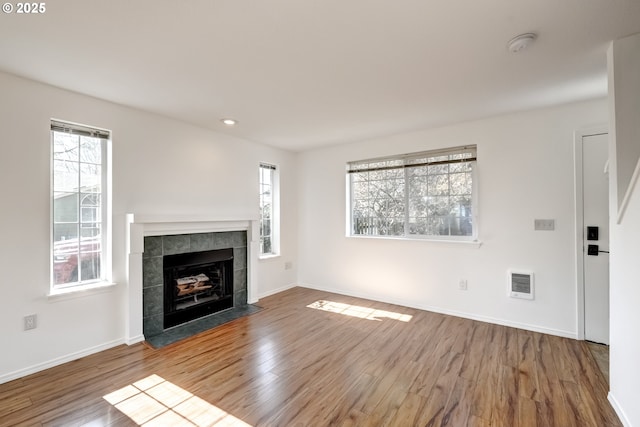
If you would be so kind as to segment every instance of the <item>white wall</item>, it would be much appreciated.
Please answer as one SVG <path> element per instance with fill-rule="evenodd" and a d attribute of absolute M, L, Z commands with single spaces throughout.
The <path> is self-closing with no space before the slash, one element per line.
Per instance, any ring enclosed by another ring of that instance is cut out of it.
<path fill-rule="evenodd" d="M 443 128 L 411 133 L 307 152 L 300 155 L 299 280 L 306 286 L 349 294 L 566 336 L 575 337 L 577 333 L 576 317 L 575 234 L 573 159 L 573 131 L 607 123 L 606 99 L 497 117 Z M 460 145 L 478 144 L 479 229 L 480 247 L 464 244 L 345 237 L 346 206 L 345 185 L 345 165 L 346 161 Z M 531 270 L 535 273 L 536 301 L 507 298 L 507 272 L 510 268 Z M 556 231 L 533 231 L 534 218 L 556 219 Z M 468 291 L 458 291 L 458 279 L 468 279 Z"/>
<path fill-rule="evenodd" d="M 640 110 L 640 98 L 636 89 L 640 76 L 640 54 L 633 54 L 640 51 L 640 34 L 614 41 L 608 53 L 608 57 L 610 80 L 609 90 L 611 102 L 610 107 L 612 113 L 610 118 L 616 137 L 616 151 L 611 153 L 616 162 L 616 186 L 615 191 L 618 209 L 622 208 L 635 169 L 640 157 L 640 122 L 637 117 Z"/>
<path fill-rule="evenodd" d="M 280 166 L 282 178 L 282 257 L 258 264 L 258 294 L 266 294 L 294 284 L 296 272 L 296 155 L 221 134 L 162 117 L 0 73 L 0 142 L 2 149 L 0 160 L 0 198 L 2 205 L 0 264 L 0 293 L 3 297 L 0 313 L 0 335 L 3 350 L 0 354 L 0 382 L 85 354 L 123 342 L 125 331 L 126 287 L 125 250 L 125 213 L 165 215 L 184 214 L 249 217 L 258 215 L 258 163 L 266 160 Z M 51 117 L 109 129 L 113 132 L 113 177 L 114 253 L 113 278 L 117 285 L 102 292 L 77 295 L 73 297 L 49 298 L 50 146 L 49 126 Z M 23 317 L 29 314 L 38 314 L 38 329 L 23 332 Z M 284 260 L 293 262 L 294 269 L 284 271 Z"/>
<path fill-rule="evenodd" d="M 637 367 L 640 359 L 640 335 L 637 330 L 640 323 L 640 250 L 638 246 L 640 239 L 640 184 L 630 176 L 640 167 L 636 157 L 640 149 L 640 33 L 612 43 L 608 53 L 610 101 L 610 121 L 613 125 L 610 134 L 610 157 L 611 161 L 610 186 L 611 201 L 610 218 L 611 223 L 610 262 L 610 332 L 611 336 L 610 355 L 610 400 L 626 426 L 640 426 L 640 371 Z M 624 214 L 620 219 L 618 208 L 629 187 L 628 197 Z M 626 158 L 636 159 L 634 164 L 619 161 Z"/>
<path fill-rule="evenodd" d="M 640 385 L 640 371 L 637 367 L 640 356 L 640 335 L 638 331 L 640 324 L 640 253 L 638 246 L 640 239 L 640 186 L 637 185 L 630 199 L 625 218 L 621 224 L 612 224 L 611 245 L 610 332 L 611 337 L 610 352 L 610 398 L 621 419 L 626 420 L 625 426 L 640 426 Z"/>

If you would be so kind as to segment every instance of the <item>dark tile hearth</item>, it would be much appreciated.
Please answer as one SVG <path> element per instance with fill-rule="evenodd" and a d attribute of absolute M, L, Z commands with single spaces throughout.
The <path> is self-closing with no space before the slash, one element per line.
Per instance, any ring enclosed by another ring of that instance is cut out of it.
<path fill-rule="evenodd" d="M 146 342 L 157 349 L 202 332 L 245 316 L 251 315 L 263 309 L 253 304 L 249 304 L 236 308 L 232 308 L 216 314 L 198 319 L 166 330 L 157 335 L 146 338 Z"/>

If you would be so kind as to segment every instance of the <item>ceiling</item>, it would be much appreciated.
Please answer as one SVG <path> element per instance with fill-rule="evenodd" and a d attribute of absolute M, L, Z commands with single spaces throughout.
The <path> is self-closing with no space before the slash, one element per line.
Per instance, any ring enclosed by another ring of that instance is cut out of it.
<path fill-rule="evenodd" d="M 0 19 L 0 70 L 114 102 L 174 118 L 253 141 L 295 151 L 454 123 L 509 112 L 606 96 L 606 50 L 611 40 L 640 32 L 640 1 L 636 0 L 176 0 L 59 0 L 46 2 L 46 12 L 38 15 L 1 14 Z M 539 34 L 535 44 L 515 55 L 505 47 L 511 38 L 526 31 Z M 229 128 L 219 120 L 231 116 L 240 122 Z"/>

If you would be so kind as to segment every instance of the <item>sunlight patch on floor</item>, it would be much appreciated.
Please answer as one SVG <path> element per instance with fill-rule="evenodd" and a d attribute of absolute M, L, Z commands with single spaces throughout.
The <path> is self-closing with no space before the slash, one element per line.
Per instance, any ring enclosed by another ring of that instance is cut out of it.
<path fill-rule="evenodd" d="M 161 426 L 180 426 L 251 427 L 250 425 L 155 374 L 103 396 L 104 399 L 123 413 L 140 426 L 150 427 Z"/>
<path fill-rule="evenodd" d="M 382 321 L 382 318 L 387 318 L 404 322 L 408 322 L 412 319 L 411 315 L 365 307 L 342 303 L 324 300 L 319 300 L 307 306 L 309 308 L 321 310 L 369 320 Z"/>

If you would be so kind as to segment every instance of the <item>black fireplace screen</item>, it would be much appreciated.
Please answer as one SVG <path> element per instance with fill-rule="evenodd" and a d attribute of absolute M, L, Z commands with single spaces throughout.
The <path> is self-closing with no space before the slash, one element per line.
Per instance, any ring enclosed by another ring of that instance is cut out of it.
<path fill-rule="evenodd" d="M 164 329 L 233 307 L 233 249 L 224 249 L 163 256 L 164 286 Z"/>

